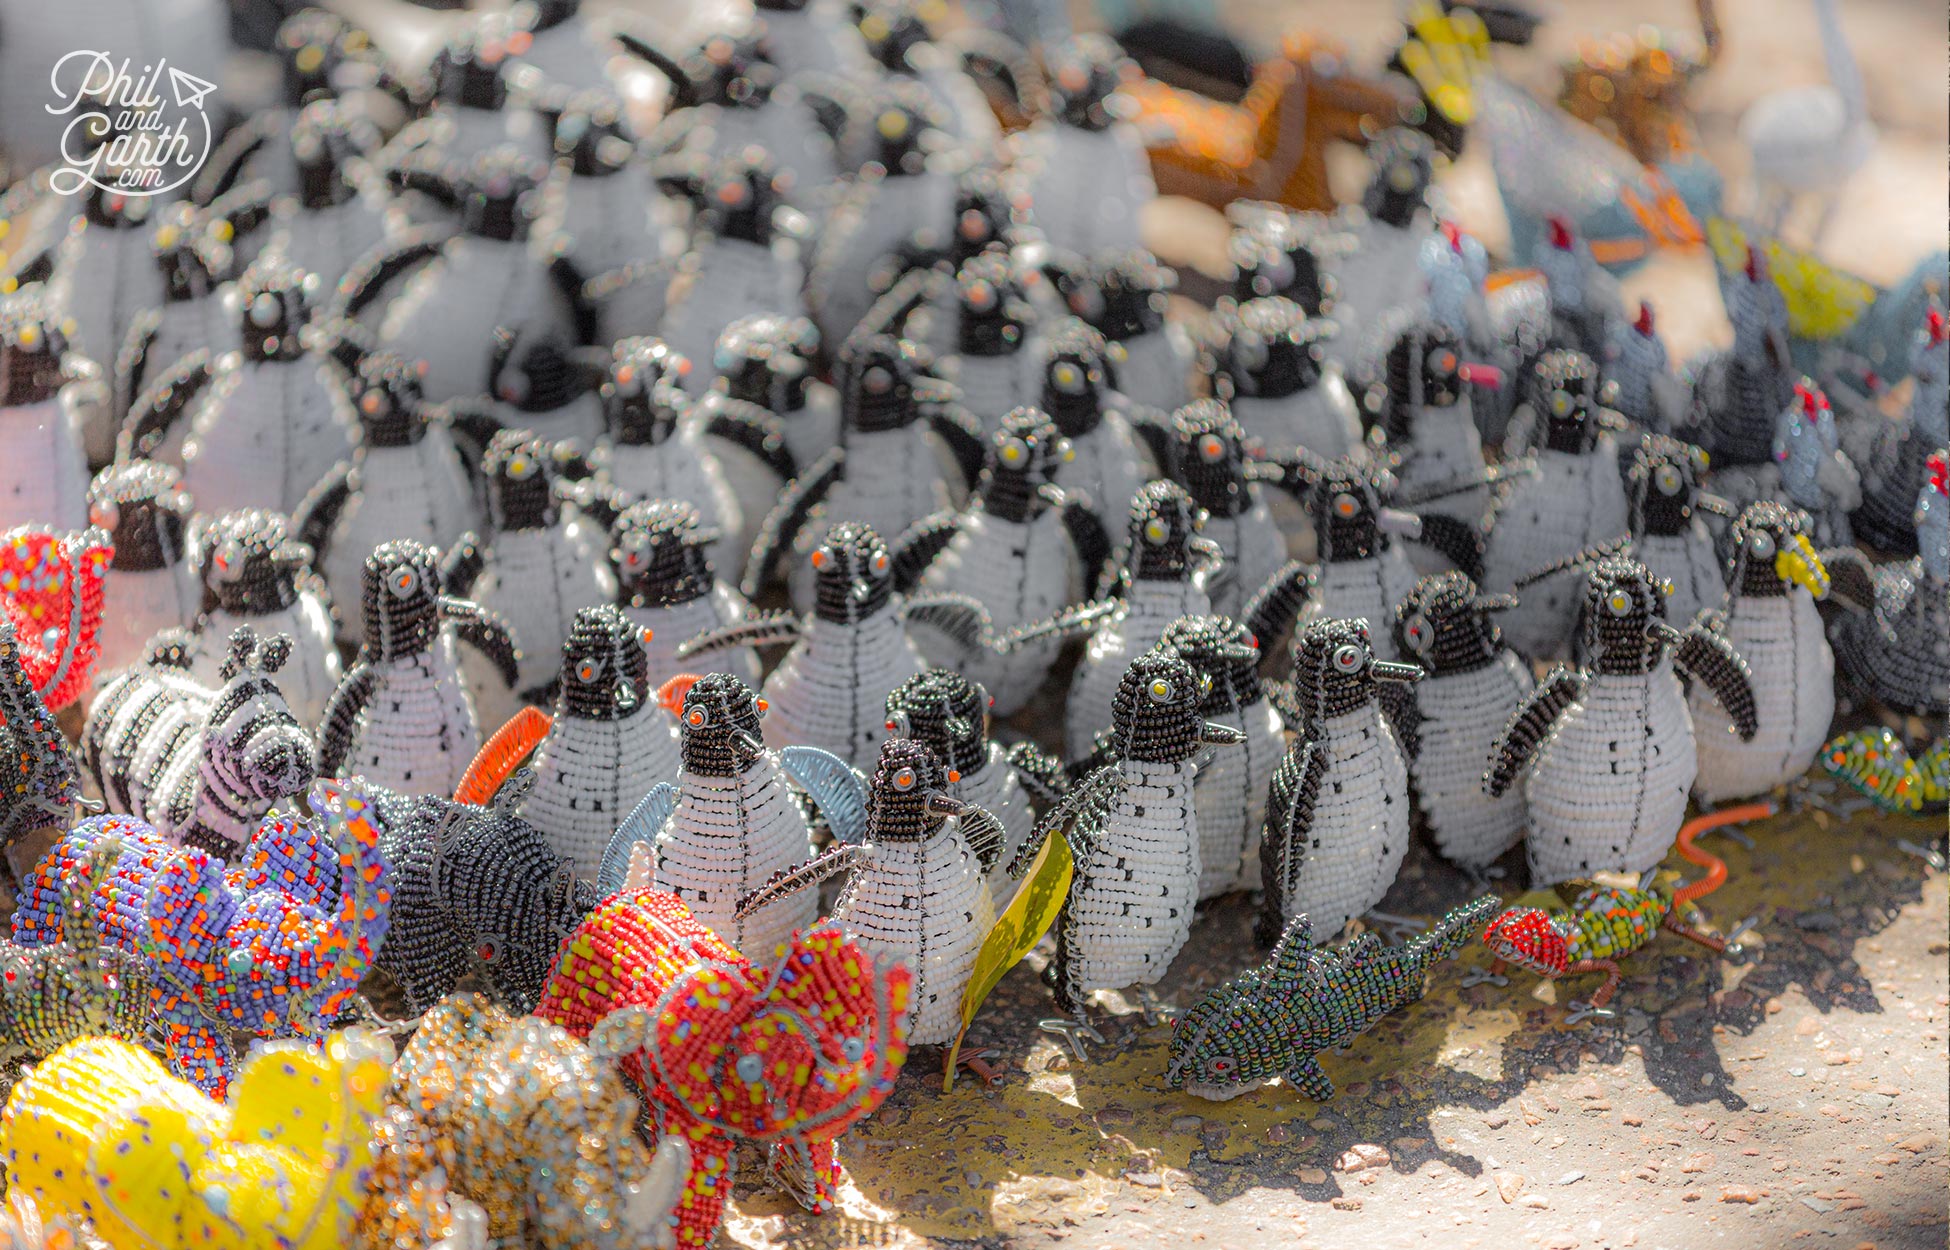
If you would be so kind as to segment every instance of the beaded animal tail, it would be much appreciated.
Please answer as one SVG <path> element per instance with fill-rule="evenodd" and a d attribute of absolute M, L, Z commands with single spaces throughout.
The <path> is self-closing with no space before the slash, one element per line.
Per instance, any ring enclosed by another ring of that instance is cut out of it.
<path fill-rule="evenodd" d="M 533 753 L 546 738 L 552 725 L 552 717 L 536 708 L 524 707 L 491 736 L 469 764 L 453 796 L 456 803 L 484 806 L 513 771 Z"/>
<path fill-rule="evenodd" d="M 1678 889 L 1673 896 L 1675 906 L 1682 905 L 1712 893 L 1722 886 L 1728 877 L 1725 862 L 1696 846 L 1693 839 L 1712 829 L 1771 816 L 1778 810 L 1774 804 L 1762 802 L 1740 805 L 1701 815 L 1686 823 L 1677 834 L 1677 847 L 1680 855 L 1690 862 L 1707 869 L 1705 876 Z"/>

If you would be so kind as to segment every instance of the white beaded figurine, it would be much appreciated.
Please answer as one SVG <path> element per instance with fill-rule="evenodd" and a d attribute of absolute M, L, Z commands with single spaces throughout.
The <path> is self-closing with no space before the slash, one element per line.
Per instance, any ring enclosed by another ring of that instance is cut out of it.
<path fill-rule="evenodd" d="M 717 376 L 699 404 L 711 435 L 730 440 L 739 450 L 720 454 L 720 461 L 736 498 L 751 501 L 769 496 L 839 443 L 841 418 L 838 391 L 816 376 L 815 359 L 819 345 L 819 333 L 809 318 L 756 312 L 731 322 L 719 337 L 714 360 Z"/>
<path fill-rule="evenodd" d="M 216 216 L 202 217 L 189 204 L 181 203 L 169 207 L 152 238 L 153 262 L 163 274 L 161 301 L 135 315 L 113 363 L 117 411 L 125 414 L 140 395 L 178 361 L 201 349 L 220 355 L 238 345 L 236 314 L 225 307 L 224 287 L 235 275 L 235 257 Z M 158 447 L 157 453 L 176 461 L 180 451 L 181 434 Z"/>
<path fill-rule="evenodd" d="M 1061 470 L 1065 490 L 1075 491 L 1091 507 L 1111 538 L 1115 554 L 1121 558 L 1127 544 L 1129 503 L 1147 478 L 1147 458 L 1109 381 L 1108 345 L 1102 334 L 1078 317 L 1061 321 L 1048 338 L 1040 405 L 1070 444 L 1072 455 Z"/>
<path fill-rule="evenodd" d="M 1345 208 L 1335 219 L 1351 238 L 1329 261 L 1338 292 L 1333 314 L 1340 331 L 1328 344 L 1328 351 L 1357 383 L 1365 385 L 1390 343 L 1377 341 L 1376 328 L 1397 309 L 1419 319 L 1428 309 L 1428 297 L 1420 257 L 1422 246 L 1436 229 L 1428 201 L 1433 174 L 1433 148 L 1422 133 L 1398 127 L 1386 131 L 1367 147 L 1375 169 L 1359 209 Z"/>
<path fill-rule="evenodd" d="M 1266 814 L 1269 784 L 1285 752 L 1284 723 L 1265 692 L 1258 673 L 1260 656 L 1257 644 L 1245 627 L 1224 617 L 1181 617 L 1169 627 L 1158 645 L 1174 651 L 1212 682 L 1200 705 L 1206 720 L 1242 732 L 1241 750 L 1215 753 L 1197 768 L 1194 793 L 1201 847 L 1200 900 L 1252 886 L 1259 880 L 1258 844 Z"/>
<path fill-rule="evenodd" d="M 1300 305 L 1280 297 L 1265 297 L 1238 304 L 1221 303 L 1216 322 L 1224 337 L 1214 351 L 1214 393 L 1227 402 L 1256 452 L 1282 458 L 1300 448 L 1324 458 L 1344 457 L 1361 451 L 1363 435 L 1359 412 L 1337 365 L 1326 362 L 1321 343 L 1331 332 L 1331 324 L 1309 319 Z"/>
<path fill-rule="evenodd" d="M 1387 350 L 1383 373 L 1385 395 L 1380 425 L 1386 434 L 1389 463 L 1399 487 L 1397 496 L 1408 508 L 1455 517 L 1479 529 L 1489 515 L 1491 499 L 1490 477 L 1471 395 L 1475 385 L 1501 381 L 1500 372 L 1489 366 L 1464 359 L 1459 338 L 1440 322 L 1429 320 L 1406 325 Z M 1445 572 L 1445 567 L 1418 554 L 1413 558 L 1421 572 Z"/>
<path fill-rule="evenodd" d="M 612 525 L 610 555 L 619 579 L 619 605 L 631 621 L 651 633 L 644 646 L 652 679 L 661 683 L 683 670 L 677 654 L 682 645 L 708 632 L 737 623 L 751 615 L 751 605 L 738 592 L 715 577 L 710 555 L 716 533 L 700 523 L 694 506 L 680 500 L 645 500 L 625 508 Z M 761 670 L 756 652 L 746 647 L 716 651 L 711 662 L 720 671 L 730 672 L 756 686 Z"/>
<path fill-rule="evenodd" d="M 281 255 L 303 271 L 317 276 L 323 289 L 329 291 L 368 253 L 382 247 L 407 228 L 404 212 L 396 207 L 365 157 L 378 143 L 378 129 L 336 99 L 318 99 L 305 106 L 290 129 L 289 144 L 298 184 L 295 195 L 273 201 L 269 225 Z"/>
<path fill-rule="evenodd" d="M 1262 945 L 1271 945 L 1296 914 L 1311 916 L 1324 932 L 1337 933 L 1352 919 L 1379 905 L 1396 877 L 1408 847 L 1410 824 L 1407 768 L 1395 734 L 1382 715 L 1377 684 L 1419 681 L 1423 671 L 1419 666 L 1375 659 L 1366 622 L 1323 618 L 1306 625 L 1294 641 L 1291 705 L 1283 715 L 1297 733 L 1272 780 L 1260 850 L 1263 897 L 1255 932 Z"/>
<path fill-rule="evenodd" d="M 1036 326 L 1036 315 L 1023 290 L 1009 255 L 1000 251 L 977 255 L 963 263 L 954 280 L 951 314 L 950 353 L 941 360 L 941 375 L 957 387 L 961 404 L 980 421 L 985 432 L 993 434 L 1005 414 L 1036 401 L 1042 384 L 1043 347 Z"/>
<path fill-rule="evenodd" d="M 89 522 L 109 532 L 116 558 L 105 578 L 97 671 L 109 675 L 133 664 L 147 652 L 149 639 L 160 630 L 193 624 L 203 597 L 189 555 L 189 521 L 195 508 L 174 467 L 141 459 L 103 468 L 88 487 Z"/>
<path fill-rule="evenodd" d="M 1388 688 L 1403 691 L 1402 699 L 1384 698 L 1384 705 L 1407 760 L 1418 806 L 1438 850 L 1469 873 L 1481 874 L 1522 837 L 1527 818 L 1522 794 L 1514 790 L 1494 799 L 1482 793 L 1483 767 L 1502 730 L 1537 685 L 1528 664 L 1504 643 L 1491 615 L 1507 610 L 1516 602 L 1508 596 L 1485 596 L 1464 573 L 1449 572 L 1425 577 L 1396 611 L 1392 628 L 1399 654 L 1423 668 L 1425 678 L 1411 686 Z"/>
<path fill-rule="evenodd" d="M 510 688 L 517 680 L 517 650 L 505 626 L 474 603 L 444 596 L 438 551 L 407 539 L 381 545 L 366 559 L 363 584 L 364 644 L 328 706 L 319 731 L 319 773 L 327 777 L 362 775 L 374 784 L 409 794 L 452 795 L 480 744 L 481 735 L 457 651 L 462 641 L 491 658 Z"/>
<path fill-rule="evenodd" d="M 1237 618 L 1243 616 L 1246 603 L 1287 563 L 1287 541 L 1264 496 L 1261 481 L 1282 479 L 1278 470 L 1249 457 L 1245 435 L 1223 402 L 1206 397 L 1179 408 L 1167 421 L 1139 427 L 1151 439 L 1153 456 L 1208 516 L 1202 533 L 1218 545 L 1225 563 L 1222 575 L 1209 584 L 1213 612 Z"/>
<path fill-rule="evenodd" d="M 1485 793 L 1496 798 L 1521 780 L 1531 820 L 1526 847 L 1533 885 L 1547 885 L 1604 871 L 1639 873 L 1657 864 L 1671 847 L 1697 773 L 1697 739 L 1678 672 L 1707 687 L 1731 713 L 1742 737 L 1752 738 L 1758 729 L 1752 686 L 1744 664 L 1723 637 L 1697 623 L 1682 632 L 1666 623 L 1664 588 L 1635 560 L 1608 556 L 1589 568 L 1581 627 L 1586 668 L 1555 667 L 1506 726 L 1488 762 L 1483 782 Z"/>
<path fill-rule="evenodd" d="M 0 470 L 0 531 L 23 525 L 44 525 L 67 531 L 87 528 L 89 485 L 87 431 L 93 422 L 107 417 L 112 397 L 98 366 L 72 351 L 41 288 L 34 285 L 0 299 L 0 433 L 8 452 Z"/>
<path fill-rule="evenodd" d="M 1070 311 L 1099 332 L 1118 354 L 1111 386 L 1133 405 L 1169 413 L 1189 402 L 1194 349 L 1184 325 L 1166 318 L 1170 293 L 1177 281 L 1174 272 L 1142 249 L 1100 255 L 1086 266 L 1065 268 L 1056 275 L 1056 285 Z"/>
<path fill-rule="evenodd" d="M 190 670 L 197 679 L 215 685 L 228 654 L 226 646 L 238 627 L 249 624 L 264 640 L 282 635 L 292 640 L 292 652 L 280 670 L 278 687 L 301 724 L 316 727 L 342 675 L 333 608 L 322 579 L 311 569 L 311 549 L 289 537 L 289 522 L 277 513 L 251 509 L 222 515 L 198 529 L 194 565 L 203 588 L 203 609 L 196 625 Z"/>
<path fill-rule="evenodd" d="M 555 159 L 566 175 L 561 188 L 561 210 L 566 249 L 578 272 L 592 277 L 619 270 L 639 261 L 660 259 L 682 247 L 682 237 L 675 227 L 678 204 L 662 195 L 620 116 L 620 101 L 602 92 L 575 96 L 553 123 Z"/>
<path fill-rule="evenodd" d="M 1807 536 L 1807 517 L 1773 502 L 1750 504 L 1734 524 L 1727 606 L 1707 620 L 1748 666 L 1759 732 L 1741 738 L 1727 712 L 1699 685 L 1691 690 L 1689 700 L 1698 747 L 1698 772 L 1692 791 L 1703 808 L 1761 795 L 1806 773 L 1827 735 L 1835 714 L 1835 662 L 1816 603 L 1829 593 L 1828 573 Z"/>
<path fill-rule="evenodd" d="M 1089 35 L 1050 51 L 1053 116 L 1034 122 L 1012 140 L 1040 226 L 1053 246 L 1088 256 L 1139 246 L 1139 212 L 1157 196 L 1141 137 L 1128 120 L 1130 105 L 1117 91 L 1133 68 L 1116 43 L 1103 35 Z"/>
<path fill-rule="evenodd" d="M 1699 514 L 1731 515 L 1728 502 L 1702 490 L 1699 479 L 1706 469 L 1707 455 L 1698 448 L 1661 435 L 1647 435 L 1636 449 L 1626 477 L 1632 554 L 1652 573 L 1668 582 L 1667 610 L 1671 620 L 1689 624 L 1703 611 L 1720 610 L 1727 601 L 1726 575 L 1713 537 Z"/>
<path fill-rule="evenodd" d="M 551 724 L 533 760 L 534 782 L 516 812 L 541 832 L 552 850 L 574 864 L 578 876 L 593 882 L 617 825 L 658 783 L 676 779 L 680 768 L 677 723 L 658 701 L 644 649 L 644 631 L 611 604 L 579 610 L 560 652 L 560 677 Z"/>
<path fill-rule="evenodd" d="M 91 185 L 86 190 L 65 238 L 54 249 L 54 274 L 47 286 L 48 296 L 62 319 L 73 323 L 66 335 L 70 349 L 104 369 L 104 382 L 112 385 L 112 369 L 136 315 L 162 301 L 164 280 L 153 260 L 149 237 L 152 213 L 160 206 L 154 196 L 127 195 Z M 120 409 L 111 403 L 100 406 L 98 418 L 86 426 L 89 463 L 102 463 L 114 456 Z"/>

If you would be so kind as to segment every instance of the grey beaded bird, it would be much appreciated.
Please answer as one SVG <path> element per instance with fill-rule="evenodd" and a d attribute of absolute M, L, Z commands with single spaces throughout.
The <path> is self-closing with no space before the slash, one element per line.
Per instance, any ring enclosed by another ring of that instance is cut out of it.
<path fill-rule="evenodd" d="M 1919 492 L 1913 516 L 1919 554 L 1909 560 L 1871 568 L 1858 550 L 1823 553 L 1835 578 L 1835 596 L 1856 610 L 1830 624 L 1838 669 L 1848 691 L 1902 713 L 1940 720 L 1950 713 L 1950 449 L 1939 449 L 1927 460 L 1928 479 Z"/>
<path fill-rule="evenodd" d="M 1749 244 L 1743 268 L 1720 271 L 1720 290 L 1734 336 L 1730 348 L 1708 354 L 1688 364 L 1685 374 L 1692 387 L 1692 403 L 1682 426 L 1671 432 L 1705 448 L 1717 466 L 1763 465 L 1771 459 L 1776 418 L 1792 399 L 1799 372 L 1788 352 L 1788 314 L 1784 298 L 1774 283 L 1766 256 L 1758 246 Z"/>
<path fill-rule="evenodd" d="M 1950 442 L 1950 322 L 1940 304 L 1933 301 L 1925 312 L 1925 323 L 1918 331 L 1908 364 L 1913 388 L 1905 413 L 1891 420 L 1872 407 L 1857 420 L 1844 424 L 1841 433 L 1842 448 L 1861 472 L 1862 503 L 1850 518 L 1857 537 L 1875 548 L 1904 555 L 1913 553 L 1916 536 L 1911 516 L 1917 494 L 1928 482 L 1927 460 L 1931 451 Z"/>

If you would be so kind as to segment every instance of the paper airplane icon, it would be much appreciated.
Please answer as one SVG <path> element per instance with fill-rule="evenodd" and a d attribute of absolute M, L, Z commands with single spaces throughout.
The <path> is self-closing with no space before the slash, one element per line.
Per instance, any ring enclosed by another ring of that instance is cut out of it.
<path fill-rule="evenodd" d="M 201 108 L 203 99 L 217 89 L 216 85 L 170 65 L 168 70 L 171 87 L 178 106 L 185 108 Z"/>

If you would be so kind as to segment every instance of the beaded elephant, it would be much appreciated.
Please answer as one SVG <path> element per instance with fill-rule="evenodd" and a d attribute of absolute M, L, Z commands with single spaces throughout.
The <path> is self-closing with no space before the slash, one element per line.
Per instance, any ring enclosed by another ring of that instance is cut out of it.
<path fill-rule="evenodd" d="M 394 889 L 370 803 L 354 789 L 320 781 L 307 797 L 318 824 L 285 813 L 268 816 L 233 867 L 198 850 L 174 847 L 147 824 L 125 816 L 103 815 L 84 821 L 46 854 L 23 883 L 12 935 L 20 946 L 43 947 L 65 940 L 60 905 L 64 885 L 103 839 L 119 838 L 123 847 L 108 880 L 96 890 L 95 923 L 104 945 L 137 956 L 147 966 L 170 1067 L 197 1086 L 221 1098 L 234 1073 L 232 1034 L 312 1038 L 344 1009 L 387 935 Z"/>
<path fill-rule="evenodd" d="M 712 1245 L 732 1188 L 735 1141 L 750 1140 L 769 1146 L 774 1177 L 805 1206 L 829 1210 L 838 1176 L 835 1139 L 881 1105 L 907 1057 L 906 1020 L 912 977 L 904 963 L 874 959 L 830 923 L 804 929 L 779 949 L 777 964 L 756 966 L 695 920 L 677 896 L 642 888 L 615 895 L 583 923 L 562 955 L 537 1014 L 590 1041 L 593 1050 L 624 1054 L 622 1069 L 645 1090 L 661 1134 L 688 1140 L 692 1163 L 676 1210 L 678 1246 Z"/>

